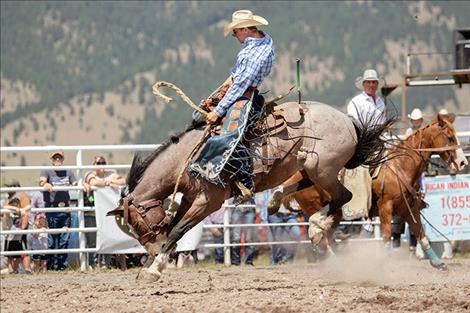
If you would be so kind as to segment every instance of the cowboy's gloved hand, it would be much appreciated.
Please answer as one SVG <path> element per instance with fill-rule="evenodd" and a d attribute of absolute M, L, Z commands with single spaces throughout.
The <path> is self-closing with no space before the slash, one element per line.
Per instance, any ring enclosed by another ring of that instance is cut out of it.
<path fill-rule="evenodd" d="M 211 111 L 213 112 L 209 112 L 206 117 L 206 121 L 210 124 L 214 124 L 218 119 L 218 117 L 215 112 Z"/>

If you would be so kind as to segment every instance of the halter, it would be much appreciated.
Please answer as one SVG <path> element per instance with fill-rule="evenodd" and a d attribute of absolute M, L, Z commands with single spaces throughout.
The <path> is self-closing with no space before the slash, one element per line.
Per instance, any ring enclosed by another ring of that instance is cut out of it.
<path fill-rule="evenodd" d="M 134 198 L 131 193 L 127 196 L 120 199 L 120 204 L 123 208 L 123 214 L 125 223 L 131 225 L 134 231 L 142 222 L 147 229 L 147 232 L 143 235 L 139 236 L 138 240 L 141 245 L 145 245 L 149 241 L 154 238 L 160 233 L 162 229 L 170 223 L 170 220 L 165 213 L 161 200 L 151 199 L 143 201 L 139 203 L 134 203 Z M 138 214 L 139 218 L 132 224 L 129 223 L 130 214 L 129 210 L 135 210 Z M 154 208 L 156 208 L 155 210 L 149 211 Z"/>
<path fill-rule="evenodd" d="M 422 134 L 424 130 L 432 125 L 438 122 L 433 122 L 435 123 L 430 124 L 424 128 L 420 129 L 413 134 L 413 140 L 414 142 L 414 137 L 418 132 L 420 136 L 418 148 L 414 148 L 407 145 L 406 144 L 406 148 L 415 152 L 424 160 L 423 156 L 418 152 L 439 152 L 456 150 L 462 147 L 459 145 L 450 145 L 450 141 L 447 137 L 442 131 L 443 127 L 441 128 L 439 125 L 439 133 L 435 136 L 431 137 L 431 144 L 433 145 L 436 138 L 442 135 L 447 143 L 445 147 L 431 148 L 421 148 L 423 138 Z M 455 159 L 450 153 L 446 162 L 448 165 L 452 164 L 456 165 L 455 163 Z"/>

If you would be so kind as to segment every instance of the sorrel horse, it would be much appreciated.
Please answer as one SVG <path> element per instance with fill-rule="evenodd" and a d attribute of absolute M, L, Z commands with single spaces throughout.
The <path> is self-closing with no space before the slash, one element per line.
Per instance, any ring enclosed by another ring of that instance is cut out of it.
<path fill-rule="evenodd" d="M 153 280 L 158 280 L 168 261 L 170 253 L 175 249 L 177 241 L 189 230 L 207 216 L 221 207 L 224 201 L 232 196 L 232 186 L 219 186 L 190 176 L 185 169 L 185 162 L 204 131 L 190 128 L 163 145 L 142 161 L 138 155 L 135 156 L 127 179 L 128 186 L 123 190 L 118 207 L 107 215 L 121 215 L 133 230 L 137 238 L 146 249 L 151 257 L 157 255 L 143 268 L 138 277 Z M 377 162 L 377 150 L 383 149 L 385 144 L 380 135 L 394 120 L 390 119 L 385 125 L 377 126 L 373 123 L 354 124 L 351 118 L 330 106 L 314 102 L 302 102 L 302 104 L 286 103 L 282 105 L 284 118 L 288 123 L 284 131 L 270 138 L 271 145 L 282 156 L 275 160 L 268 172 L 262 172 L 254 176 L 255 191 L 259 192 L 277 186 L 299 170 L 303 170 L 311 180 L 328 192 L 331 198 L 328 214 L 333 214 L 351 199 L 351 194 L 338 180 L 336 175 L 344 166 L 352 168 L 364 163 Z M 178 211 L 174 217 L 169 218 L 162 206 L 162 200 L 166 198 L 173 192 L 179 173 L 184 173 L 181 178 L 178 189 L 183 195 Z M 298 114 L 301 107 L 303 114 Z M 257 151 L 260 156 L 262 151 Z"/>
<path fill-rule="evenodd" d="M 400 215 L 409 223 L 411 232 L 416 235 L 431 263 L 435 268 L 446 269 L 445 264 L 437 257 L 426 238 L 420 219 L 420 210 L 426 206 L 419 195 L 419 178 L 431 159 L 431 155 L 435 153 L 439 154 L 441 158 L 447 162 L 449 170 L 454 169 L 458 171 L 462 170 L 468 163 L 459 145 L 452 123 L 455 118 L 452 114 L 448 120 L 438 115 L 429 125 L 416 131 L 396 146 L 388 150 L 389 159 L 376 169 L 376 177 L 372 182 L 372 189 L 373 201 L 377 206 L 381 222 L 381 228 L 384 242 L 389 243 L 391 239 L 391 225 L 392 215 Z M 285 196 L 287 201 L 291 198 L 295 198 L 301 209 L 308 214 L 315 214 L 329 199 L 329 195 L 315 186 L 312 186 Z M 303 179 L 301 173 L 297 173 L 285 182 L 286 189 L 293 190 L 292 186 Z M 332 229 L 336 228 L 341 218 L 341 214 L 333 216 Z"/>

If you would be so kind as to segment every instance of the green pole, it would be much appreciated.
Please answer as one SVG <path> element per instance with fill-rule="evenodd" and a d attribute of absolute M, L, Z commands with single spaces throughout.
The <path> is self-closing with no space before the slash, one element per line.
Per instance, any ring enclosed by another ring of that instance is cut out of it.
<path fill-rule="evenodd" d="M 296 59 L 296 86 L 298 94 L 298 102 L 300 105 L 301 101 L 301 95 L 300 74 L 300 59 Z"/>

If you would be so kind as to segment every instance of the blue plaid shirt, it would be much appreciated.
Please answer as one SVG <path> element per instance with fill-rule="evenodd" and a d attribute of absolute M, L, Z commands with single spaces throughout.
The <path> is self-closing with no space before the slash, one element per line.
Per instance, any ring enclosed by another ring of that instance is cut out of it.
<path fill-rule="evenodd" d="M 231 70 L 231 75 L 233 80 L 231 85 L 222 99 L 214 110 L 217 116 L 222 117 L 236 100 L 240 98 L 249 87 L 256 87 L 260 85 L 263 80 L 271 71 L 275 59 L 273 41 L 271 37 L 265 32 L 263 38 L 258 38 L 248 37 L 244 40 L 242 48 L 238 54 L 236 63 Z"/>

